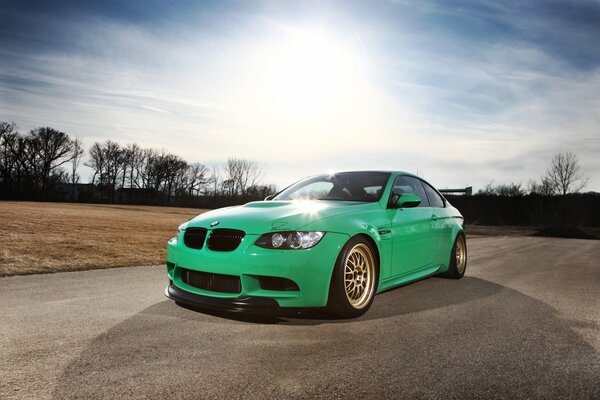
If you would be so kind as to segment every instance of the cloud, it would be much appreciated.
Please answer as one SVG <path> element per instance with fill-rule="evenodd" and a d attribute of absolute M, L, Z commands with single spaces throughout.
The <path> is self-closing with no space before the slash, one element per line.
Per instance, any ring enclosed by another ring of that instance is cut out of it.
<path fill-rule="evenodd" d="M 439 186 L 482 185 L 488 182 L 525 182 L 542 174 L 554 153 L 566 149 L 578 153 L 585 171 L 591 176 L 590 188 L 600 190 L 599 140 L 600 112 L 600 49 L 596 45 L 600 24 L 598 3 L 520 3 L 407 2 L 284 3 L 280 2 L 213 4 L 146 2 L 87 3 L 59 2 L 53 6 L 10 3 L 1 11 L 8 22 L 0 30 L 0 120 L 13 120 L 25 129 L 47 124 L 84 138 L 84 145 L 109 139 L 168 149 L 191 161 L 217 163 L 232 155 L 259 160 L 266 169 L 265 179 L 283 186 L 291 180 L 330 169 L 402 169 L 420 172 Z"/>

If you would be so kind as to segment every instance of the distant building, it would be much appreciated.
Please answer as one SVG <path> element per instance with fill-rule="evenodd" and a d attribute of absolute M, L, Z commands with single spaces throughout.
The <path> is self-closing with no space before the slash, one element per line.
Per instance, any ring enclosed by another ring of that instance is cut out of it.
<path fill-rule="evenodd" d="M 60 201 L 89 202 L 102 200 L 101 194 L 93 184 L 89 183 L 78 183 L 74 184 L 68 183 L 59 183 L 54 185 L 54 192 L 52 195 L 56 201 Z"/>
<path fill-rule="evenodd" d="M 116 190 L 115 200 L 120 203 L 131 204 L 159 204 L 163 199 L 163 195 L 153 189 L 141 188 L 120 188 Z"/>

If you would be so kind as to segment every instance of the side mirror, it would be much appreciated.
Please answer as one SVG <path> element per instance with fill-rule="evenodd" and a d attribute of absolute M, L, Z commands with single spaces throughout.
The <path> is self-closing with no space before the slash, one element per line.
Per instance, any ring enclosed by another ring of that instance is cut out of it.
<path fill-rule="evenodd" d="M 408 194 L 406 193 L 399 196 L 395 203 L 398 208 L 413 208 L 418 206 L 422 201 L 422 200 L 419 196 L 412 194 Z"/>
<path fill-rule="evenodd" d="M 275 196 L 276 195 L 271 195 L 267 196 L 264 200 L 264 201 L 268 201 L 272 200 Z"/>

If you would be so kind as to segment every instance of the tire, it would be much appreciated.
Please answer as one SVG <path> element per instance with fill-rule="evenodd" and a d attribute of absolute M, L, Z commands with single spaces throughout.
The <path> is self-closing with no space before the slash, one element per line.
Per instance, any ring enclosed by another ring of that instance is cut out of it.
<path fill-rule="evenodd" d="M 350 239 L 343 248 L 338 257 L 331 280 L 327 308 L 328 312 L 336 316 L 344 318 L 353 318 L 364 314 L 371 306 L 378 286 L 379 268 L 376 251 L 371 243 L 360 235 Z"/>
<path fill-rule="evenodd" d="M 443 275 L 452 279 L 459 279 L 463 277 L 465 273 L 467 264 L 467 250 L 466 239 L 463 233 L 459 233 L 456 238 L 452 249 L 450 258 L 448 271 Z"/>

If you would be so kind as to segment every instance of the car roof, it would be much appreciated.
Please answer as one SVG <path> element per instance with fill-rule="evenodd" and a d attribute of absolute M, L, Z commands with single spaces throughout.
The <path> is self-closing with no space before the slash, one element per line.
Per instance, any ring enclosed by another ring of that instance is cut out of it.
<path fill-rule="evenodd" d="M 342 171 L 334 171 L 329 174 L 346 173 L 355 173 L 366 172 L 385 173 L 397 175 L 406 175 L 414 177 L 421 179 L 424 179 L 412 173 L 404 171 L 396 170 L 346 170 Z"/>

